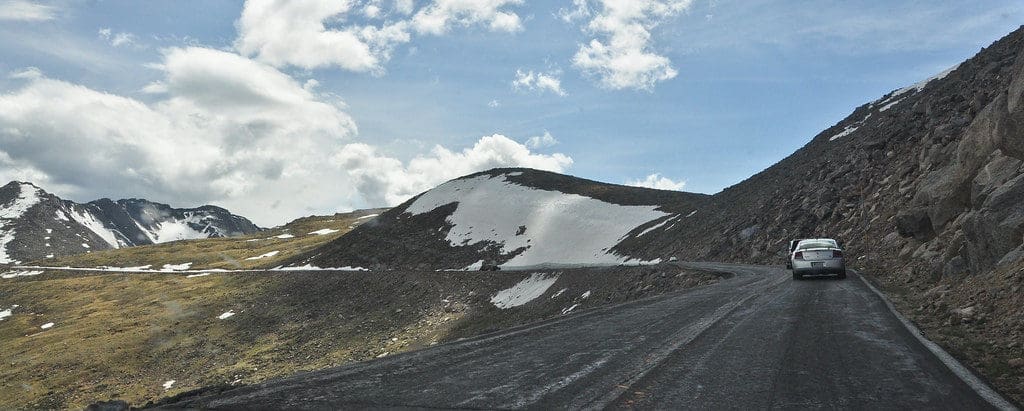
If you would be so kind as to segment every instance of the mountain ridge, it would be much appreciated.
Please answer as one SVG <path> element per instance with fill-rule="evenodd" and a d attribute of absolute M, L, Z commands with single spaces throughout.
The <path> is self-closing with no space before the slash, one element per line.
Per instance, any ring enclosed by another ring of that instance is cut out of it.
<path fill-rule="evenodd" d="M 136 198 L 116 200 L 105 198 L 83 203 L 66 200 L 48 192 L 31 182 L 12 181 L 0 188 L 0 265 L 59 257 L 86 252 L 196 238 L 226 237 L 252 233 L 262 230 L 246 218 L 232 214 L 226 209 L 209 205 L 192 208 L 174 208 L 166 204 Z"/>

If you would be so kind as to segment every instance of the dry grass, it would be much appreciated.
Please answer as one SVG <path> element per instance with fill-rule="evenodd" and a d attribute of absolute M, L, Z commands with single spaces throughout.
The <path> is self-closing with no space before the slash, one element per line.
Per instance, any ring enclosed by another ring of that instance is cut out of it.
<path fill-rule="evenodd" d="M 98 401 L 120 399 L 137 406 L 171 395 L 208 386 L 257 383 L 275 377 L 369 359 L 560 315 L 566 304 L 582 303 L 579 310 L 714 282 L 715 275 L 687 272 L 671 266 L 565 271 L 547 293 L 564 288 L 570 289 L 562 299 L 543 298 L 513 310 L 496 310 L 489 297 L 530 274 L 509 272 L 285 272 L 217 273 L 196 278 L 174 273 L 99 273 L 49 272 L 34 276 L 0 280 L 0 311 L 19 304 L 10 317 L 0 320 L 0 408 L 79 408 Z M 584 301 L 571 300 L 587 290 L 594 294 Z M 230 311 L 236 314 L 223 320 L 217 316 Z M 43 331 L 40 326 L 51 321 L 56 325 Z M 176 381 L 169 390 L 162 386 L 168 380 Z"/>

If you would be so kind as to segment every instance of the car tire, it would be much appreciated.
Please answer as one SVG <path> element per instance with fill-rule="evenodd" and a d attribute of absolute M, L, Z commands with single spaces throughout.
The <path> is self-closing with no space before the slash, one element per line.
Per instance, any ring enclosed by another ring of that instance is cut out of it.
<path fill-rule="evenodd" d="M 837 278 L 840 280 L 846 279 L 847 278 L 847 274 L 845 270 L 843 270 L 843 271 L 839 273 Z"/>
<path fill-rule="evenodd" d="M 794 271 L 792 274 L 793 278 L 793 280 L 799 281 L 803 279 L 803 276 L 800 274 Z"/>

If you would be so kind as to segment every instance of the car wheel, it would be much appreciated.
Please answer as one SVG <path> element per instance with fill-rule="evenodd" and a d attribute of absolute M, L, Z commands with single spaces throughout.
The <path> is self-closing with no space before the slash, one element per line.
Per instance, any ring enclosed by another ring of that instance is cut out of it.
<path fill-rule="evenodd" d="M 797 280 L 798 281 L 803 279 L 803 276 L 800 274 L 794 271 L 792 274 L 793 278 L 793 280 Z"/>
<path fill-rule="evenodd" d="M 847 277 L 846 271 L 844 270 L 838 274 L 838 279 L 843 280 L 841 279 L 846 279 Z"/>

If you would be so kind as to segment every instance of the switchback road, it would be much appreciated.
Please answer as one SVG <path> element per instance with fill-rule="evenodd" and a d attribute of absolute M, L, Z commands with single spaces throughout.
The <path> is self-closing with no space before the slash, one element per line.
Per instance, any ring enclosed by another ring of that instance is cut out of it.
<path fill-rule="evenodd" d="M 997 406 L 1012 407 L 996 394 L 971 387 L 905 327 L 881 299 L 853 272 L 847 280 L 792 281 L 789 272 L 777 267 L 731 265 L 706 263 L 693 266 L 735 273 L 715 285 L 573 314 L 543 323 L 376 360 L 308 373 L 218 393 L 187 398 L 171 407 L 368 408 L 554 408 L 763 409 L 772 408 L 911 409 L 991 409 Z"/>

